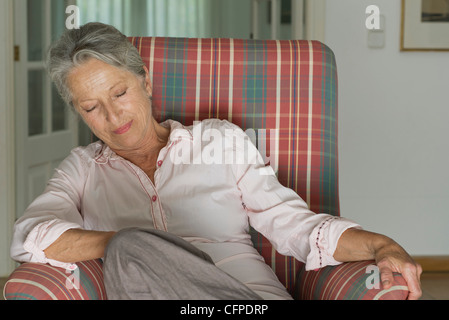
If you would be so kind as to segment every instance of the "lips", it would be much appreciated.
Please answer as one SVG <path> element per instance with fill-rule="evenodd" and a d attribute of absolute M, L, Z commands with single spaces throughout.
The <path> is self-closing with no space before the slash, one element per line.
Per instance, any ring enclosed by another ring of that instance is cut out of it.
<path fill-rule="evenodd" d="M 119 128 L 113 131 L 116 134 L 120 135 L 126 133 L 131 128 L 133 121 L 130 121 L 130 122 Z"/>

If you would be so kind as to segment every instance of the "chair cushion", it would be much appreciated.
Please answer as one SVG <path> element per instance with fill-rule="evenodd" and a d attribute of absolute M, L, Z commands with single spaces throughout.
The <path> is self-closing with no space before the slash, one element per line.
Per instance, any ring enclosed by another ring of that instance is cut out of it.
<path fill-rule="evenodd" d="M 51 266 L 47 264 L 25 263 L 19 266 L 10 276 L 4 287 L 4 296 L 6 300 L 107 300 L 103 279 L 102 260 L 91 260 L 77 263 L 78 267 L 72 274 L 64 269 Z"/>
<path fill-rule="evenodd" d="M 377 268 L 374 261 L 347 262 L 337 266 L 329 266 L 316 271 L 305 271 L 305 268 L 301 269 L 297 277 L 297 285 L 295 289 L 294 298 L 302 300 L 405 300 L 408 295 L 408 288 L 405 280 L 401 274 L 395 273 L 393 286 L 387 290 L 381 289 L 381 284 L 376 288 L 375 281 L 379 281 L 378 274 L 373 268 Z"/>

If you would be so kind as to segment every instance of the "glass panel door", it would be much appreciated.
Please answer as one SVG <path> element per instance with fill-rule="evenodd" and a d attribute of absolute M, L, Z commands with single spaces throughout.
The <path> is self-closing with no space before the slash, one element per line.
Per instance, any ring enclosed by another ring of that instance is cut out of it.
<path fill-rule="evenodd" d="M 67 130 L 68 110 L 59 96 L 55 87 L 51 85 L 44 68 L 45 55 L 50 43 L 58 37 L 64 29 L 65 25 L 65 8 L 66 2 L 58 0 L 27 0 L 26 4 L 27 10 L 27 33 L 28 83 L 28 136 L 33 136 L 43 134 L 47 134 L 58 131 Z"/>
<path fill-rule="evenodd" d="M 46 118 L 45 113 L 44 99 L 45 79 L 45 75 L 43 70 L 29 70 L 28 73 L 28 136 L 32 136 L 41 134 L 45 133 L 46 124 L 45 121 Z"/>
<path fill-rule="evenodd" d="M 28 0 L 26 6 L 27 4 L 27 13 L 28 23 L 27 28 L 28 50 L 28 61 L 39 61 L 43 60 L 44 38 L 45 34 L 44 29 L 44 21 L 43 21 L 45 14 L 45 0 Z"/>
<path fill-rule="evenodd" d="M 15 44 L 23 53 L 20 58 L 15 64 L 15 79 L 16 141 L 16 216 L 20 217 L 32 200 L 42 193 L 48 180 L 53 174 L 54 169 L 69 153 L 78 143 L 76 118 L 62 100 L 50 80 L 45 69 L 46 53 L 51 43 L 64 31 L 66 16 L 65 10 L 67 5 L 73 4 L 73 1 L 57 0 L 14 0 L 15 26 Z"/>

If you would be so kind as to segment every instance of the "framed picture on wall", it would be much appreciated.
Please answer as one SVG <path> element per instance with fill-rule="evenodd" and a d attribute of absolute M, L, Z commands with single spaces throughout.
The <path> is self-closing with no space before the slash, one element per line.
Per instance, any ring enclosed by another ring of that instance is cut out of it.
<path fill-rule="evenodd" d="M 401 51 L 449 51 L 449 0 L 402 0 L 401 35 L 401 43 L 400 45 Z"/>

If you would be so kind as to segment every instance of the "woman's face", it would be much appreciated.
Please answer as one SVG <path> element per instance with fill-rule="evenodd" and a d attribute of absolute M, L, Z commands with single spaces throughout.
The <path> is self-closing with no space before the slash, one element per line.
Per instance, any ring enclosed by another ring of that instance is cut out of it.
<path fill-rule="evenodd" d="M 69 73 L 68 82 L 72 95 L 72 101 L 75 108 L 95 135 L 115 151 L 130 151 L 138 149 L 141 145 L 148 141 L 148 137 L 152 135 L 152 117 L 150 95 L 151 97 L 152 89 L 147 70 L 146 78 L 139 77 L 128 71 L 115 67 L 96 59 L 92 58 L 75 68 Z"/>

